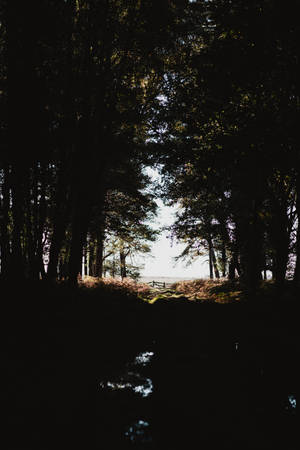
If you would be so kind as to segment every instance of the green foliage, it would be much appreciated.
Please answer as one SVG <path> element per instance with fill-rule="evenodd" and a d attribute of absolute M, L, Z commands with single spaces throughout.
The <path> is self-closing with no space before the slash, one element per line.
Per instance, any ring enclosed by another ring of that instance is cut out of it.
<path fill-rule="evenodd" d="M 4 164 L 1 168 L 3 192 L 1 196 L 1 209 L 4 220 L 1 224 L 1 271 L 7 275 L 17 269 L 26 276 L 33 272 L 35 277 L 44 276 L 41 252 L 50 253 L 49 278 L 55 278 L 60 259 L 65 259 L 66 275 L 71 281 L 76 280 L 88 231 L 94 235 L 93 240 L 102 241 L 96 228 L 103 228 L 103 215 L 107 215 L 107 194 L 116 191 L 123 201 L 123 208 L 115 212 L 115 219 L 110 209 L 111 228 L 128 227 L 120 223 L 136 219 L 136 212 L 127 207 L 137 199 L 141 211 L 140 216 L 145 218 L 149 212 L 149 202 L 145 195 L 139 194 L 137 184 L 146 184 L 141 176 L 142 166 L 149 158 L 145 143 L 153 112 L 159 103 L 157 99 L 163 77 L 163 53 L 172 44 L 168 38 L 171 26 L 176 26 L 177 10 L 181 8 L 180 2 L 170 5 L 166 0 L 160 6 L 164 12 L 156 18 L 157 7 L 154 1 L 138 2 L 116 1 L 102 2 L 87 0 L 59 2 L 46 0 L 39 4 L 22 6 L 16 28 L 11 69 L 13 122 L 15 130 L 11 151 L 3 155 Z M 6 36 L 3 32 L 0 44 L 2 67 L 1 80 L 5 82 L 5 58 Z M 39 248 L 34 255 L 29 256 L 33 247 Z M 5 30 L 5 23 L 1 21 L 1 31 Z M 9 228 L 11 215 L 13 226 Z M 38 234 L 32 230 L 42 230 Z"/>
<path fill-rule="evenodd" d="M 148 164 L 155 164 L 161 170 L 162 182 L 155 190 L 170 204 L 179 204 L 181 209 L 170 231 L 170 236 L 186 243 L 186 248 L 180 257 L 192 261 L 204 252 L 208 253 L 211 277 L 239 275 L 249 287 L 258 287 L 262 271 L 271 270 L 277 283 L 282 284 L 291 267 L 297 285 L 300 281 L 300 229 L 299 225 L 300 165 L 298 143 L 299 91 L 297 2 L 292 1 L 285 10 L 279 2 L 256 0 L 250 3 L 237 0 L 187 0 L 130 2 L 126 0 L 97 1 L 93 0 L 61 1 L 46 0 L 35 4 L 22 3 L 18 16 L 13 15 L 12 28 L 15 32 L 10 69 L 13 134 L 9 153 L 6 119 L 1 124 L 0 208 L 1 276 L 13 277 L 16 270 L 26 278 L 57 278 L 57 266 L 61 276 L 75 284 L 80 270 L 82 254 L 86 255 L 85 267 L 95 275 L 100 275 L 105 261 L 104 238 L 115 239 L 122 254 L 122 276 L 124 276 L 127 256 L 149 251 L 148 243 L 153 241 L 155 233 L 148 224 L 155 216 L 155 203 L 144 168 Z M 3 110 L 7 109 L 7 25 L 2 4 L 0 10 L 0 93 Z M 50 261 L 46 275 L 43 262 L 46 256 Z"/>
<path fill-rule="evenodd" d="M 271 255 L 273 276 L 280 282 L 284 279 L 290 251 L 295 238 L 292 231 L 295 217 L 293 211 L 296 193 L 296 175 L 300 161 L 295 132 L 299 107 L 299 103 L 295 47 L 293 39 L 299 35 L 299 26 L 293 19 L 281 22 L 281 9 L 278 3 L 259 1 L 248 4 L 237 1 L 220 1 L 195 2 L 187 17 L 191 32 L 178 43 L 178 55 L 170 66 L 164 89 L 166 107 L 159 116 L 164 126 L 158 131 L 161 171 L 164 178 L 164 196 L 170 204 L 179 203 L 181 210 L 174 225 L 170 229 L 171 235 L 188 245 L 181 257 L 195 257 L 195 246 L 198 251 L 208 249 L 210 258 L 213 248 L 216 252 L 216 266 L 233 276 L 238 272 L 249 286 L 257 284 L 266 261 Z M 208 21 L 202 21 L 206 9 Z M 201 21 L 205 25 L 196 27 Z"/>

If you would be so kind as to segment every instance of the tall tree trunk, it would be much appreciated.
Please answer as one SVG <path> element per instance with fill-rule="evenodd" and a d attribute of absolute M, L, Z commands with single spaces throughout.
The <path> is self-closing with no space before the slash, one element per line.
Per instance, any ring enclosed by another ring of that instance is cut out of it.
<path fill-rule="evenodd" d="M 213 279 L 214 277 L 213 269 L 213 265 L 212 248 L 212 243 L 210 238 L 206 241 L 208 242 L 209 254 L 209 271 L 210 279 Z"/>
<path fill-rule="evenodd" d="M 299 214 L 298 217 L 298 224 L 297 228 L 296 245 L 296 261 L 293 278 L 294 285 L 298 288 L 300 288 L 300 223 Z"/>
<path fill-rule="evenodd" d="M 240 250 L 241 254 L 242 278 L 247 288 L 248 292 L 254 292 L 258 286 L 262 277 L 261 272 L 262 250 L 263 233 L 261 221 L 259 216 L 260 198 L 255 198 L 251 200 L 252 206 L 249 208 L 250 214 L 246 213 L 245 216 L 246 221 L 243 226 L 242 231 L 242 240 L 243 244 Z"/>
<path fill-rule="evenodd" d="M 90 276 L 95 277 L 96 269 L 95 271 L 96 261 L 96 257 L 95 253 L 96 251 L 96 239 L 92 236 L 90 234 L 89 245 L 89 268 L 88 266 Z"/>
<path fill-rule="evenodd" d="M 51 241 L 49 256 L 49 261 L 47 273 L 47 278 L 49 281 L 53 281 L 56 279 L 57 275 L 58 260 L 63 241 L 65 236 L 67 225 L 65 218 L 61 217 L 54 222 L 53 227 L 54 225 Z"/>
<path fill-rule="evenodd" d="M 69 268 L 68 281 L 71 286 L 77 286 L 77 278 L 80 271 L 83 247 L 86 242 L 92 210 L 94 198 L 93 194 L 91 192 L 93 191 L 92 180 L 90 185 L 87 183 L 81 191 L 82 184 L 75 187 L 75 193 L 73 191 L 71 233 L 72 233 L 71 242 L 69 264 Z"/>
<path fill-rule="evenodd" d="M 46 194 L 46 168 L 42 166 L 41 171 L 41 183 L 40 198 L 38 208 L 38 218 L 36 234 L 36 260 L 37 278 L 41 274 L 43 280 L 46 276 L 45 270 L 43 262 L 43 239 L 44 229 L 46 218 L 47 213 Z"/>
<path fill-rule="evenodd" d="M 263 274 L 263 280 L 267 280 L 267 272 L 265 268 L 264 267 Z"/>
<path fill-rule="evenodd" d="M 123 248 L 121 248 L 120 251 L 120 266 L 121 278 L 122 280 L 127 277 L 126 264 L 126 256 Z"/>
<path fill-rule="evenodd" d="M 24 213 L 23 206 L 24 202 L 23 189 L 23 171 L 16 162 L 12 169 L 12 216 L 13 220 L 12 243 L 12 263 L 10 269 L 10 276 L 12 277 L 16 276 L 20 278 L 24 278 L 25 276 L 23 256 L 21 241 L 22 237 L 24 221 Z"/>
<path fill-rule="evenodd" d="M 86 273 L 86 269 L 85 271 L 86 265 L 86 248 L 87 247 L 83 246 L 82 253 L 82 258 L 81 269 L 80 273 L 81 275 L 81 279 L 84 280 Z"/>
<path fill-rule="evenodd" d="M 116 262 L 115 257 L 113 257 L 111 269 L 111 274 L 112 278 L 115 278 L 116 272 Z"/>
<path fill-rule="evenodd" d="M 297 175 L 296 188 L 296 193 L 297 197 L 296 202 L 297 220 L 298 222 L 297 226 L 296 245 L 296 263 L 294 272 L 293 281 L 296 287 L 300 289 L 300 173 L 299 171 Z"/>
<path fill-rule="evenodd" d="M 267 257 L 265 251 L 262 256 L 262 266 L 263 280 L 267 280 Z"/>
<path fill-rule="evenodd" d="M 240 223 L 239 218 L 235 218 L 235 228 L 234 232 L 233 241 L 231 242 L 228 234 L 228 242 L 230 242 L 229 251 L 230 249 L 230 257 L 228 271 L 228 279 L 232 280 L 236 278 L 236 272 L 240 277 L 241 275 L 241 269 L 239 261 L 239 257 L 240 237 Z"/>
<path fill-rule="evenodd" d="M 234 280 L 235 278 L 235 265 L 233 256 L 232 256 L 229 262 L 228 277 L 229 280 Z"/>
<path fill-rule="evenodd" d="M 288 252 L 289 245 L 288 238 L 287 240 L 286 236 L 282 236 L 282 238 L 278 243 L 278 240 L 276 246 L 275 250 L 274 267 L 274 276 L 275 282 L 278 286 L 282 286 L 284 283 L 286 276 L 287 266 L 288 262 L 288 258 L 289 250 Z"/>
<path fill-rule="evenodd" d="M 34 188 L 33 188 L 35 181 L 33 178 L 32 170 L 29 168 L 27 168 L 24 179 L 25 204 L 26 209 L 25 212 L 25 243 L 24 254 L 27 257 L 26 272 L 27 277 L 32 280 L 34 279 L 35 265 L 35 252 L 34 229 L 36 224 L 37 216 L 35 213 L 35 208 L 32 207 L 32 200 L 36 201 L 33 197 Z"/>
<path fill-rule="evenodd" d="M 97 237 L 96 257 L 96 271 L 95 276 L 101 278 L 102 278 L 103 274 L 103 262 L 104 244 L 103 246 L 104 241 L 104 237 L 102 231 L 100 230 Z"/>
<path fill-rule="evenodd" d="M 80 186 L 77 186 L 73 200 L 73 206 L 71 228 L 72 237 L 71 238 L 68 281 L 71 286 L 77 286 L 77 279 L 80 272 L 81 266 L 83 247 L 86 243 L 92 208 L 92 194 L 85 190 L 80 191 Z"/>
<path fill-rule="evenodd" d="M 222 216 L 219 220 L 220 224 L 221 236 L 221 255 L 222 273 L 222 277 L 226 277 L 227 265 L 227 247 L 230 243 L 230 239 L 229 234 L 227 227 L 226 219 Z"/>
<path fill-rule="evenodd" d="M 8 227 L 9 221 L 9 214 L 10 208 L 9 203 L 10 183 L 9 179 L 10 175 L 10 168 L 8 164 L 5 164 L 3 168 L 3 179 L 1 187 L 2 200 L 1 205 L 0 235 L 1 259 L 1 275 L 4 279 L 6 277 L 9 269 L 10 254 L 9 235 Z"/>
<path fill-rule="evenodd" d="M 215 255 L 214 246 L 213 248 L 213 243 L 211 240 L 211 250 L 212 260 L 215 276 L 218 280 L 220 277 L 219 271 L 217 265 L 217 260 Z"/>
<path fill-rule="evenodd" d="M 273 270 L 275 282 L 278 286 L 282 286 L 284 284 L 286 273 L 289 255 L 289 245 L 288 224 L 287 205 L 278 203 L 274 206 L 274 217 L 272 226 L 272 230 L 270 234 L 274 255 L 273 256 Z"/>
<path fill-rule="evenodd" d="M 89 276 L 90 276 L 90 248 L 89 241 L 89 237 L 87 234 L 87 242 L 85 247 L 86 259 L 86 275 Z"/>
<path fill-rule="evenodd" d="M 47 279 L 54 282 L 57 276 L 57 271 L 59 256 L 63 243 L 69 221 L 70 208 L 69 199 L 66 192 L 67 190 L 67 182 L 68 180 L 66 170 L 66 162 L 65 158 L 59 171 L 57 185 L 55 200 L 55 209 L 52 220 L 53 222 L 53 230 L 50 247 L 49 256 L 49 261 L 47 273 Z"/>
<path fill-rule="evenodd" d="M 81 150 L 90 145 L 89 126 L 86 119 L 79 130 L 81 145 L 78 152 L 75 157 L 73 172 L 73 178 L 71 183 L 72 197 L 72 214 L 71 231 L 72 235 L 70 252 L 68 281 L 70 285 L 77 286 L 77 279 L 80 269 L 83 246 L 87 238 L 90 221 L 94 204 L 97 202 L 101 212 L 104 193 L 101 189 L 101 184 L 98 179 L 103 175 L 104 165 L 99 169 L 100 161 L 93 161 L 93 153 L 90 149 L 91 154 L 87 156 L 85 167 L 82 167 L 82 159 Z"/>
<path fill-rule="evenodd" d="M 225 243 L 226 242 L 222 241 L 222 276 L 223 278 L 226 277 L 226 273 L 227 261 L 226 248 Z"/>
<path fill-rule="evenodd" d="M 83 250 L 84 244 L 86 240 L 87 232 L 88 225 L 86 217 L 82 217 L 77 210 L 76 213 L 73 217 L 71 230 L 72 234 L 71 243 L 69 263 L 69 268 L 68 281 L 71 286 L 77 286 L 77 282 L 78 276 L 81 270 L 81 266 Z"/>

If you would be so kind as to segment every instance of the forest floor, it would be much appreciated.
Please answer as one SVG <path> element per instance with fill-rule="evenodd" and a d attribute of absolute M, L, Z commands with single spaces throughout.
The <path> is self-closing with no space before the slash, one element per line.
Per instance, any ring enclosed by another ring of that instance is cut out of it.
<path fill-rule="evenodd" d="M 203 296 L 207 287 L 200 283 L 182 285 L 159 291 L 139 286 L 110 285 L 82 286 L 75 290 L 65 286 L 25 285 L 11 287 L 5 302 L 9 307 L 3 316 L 5 320 L 10 315 L 6 348 L 8 380 L 8 423 L 12 427 L 10 449 L 61 449 L 72 448 L 139 449 L 194 448 L 192 443 L 196 440 L 197 447 L 206 449 L 251 450 L 296 449 L 296 401 L 299 376 L 297 360 L 299 344 L 296 294 L 289 285 L 279 293 L 272 284 L 262 286 L 254 299 L 247 298 L 238 287 L 223 283 L 209 287 L 211 296 Z"/>

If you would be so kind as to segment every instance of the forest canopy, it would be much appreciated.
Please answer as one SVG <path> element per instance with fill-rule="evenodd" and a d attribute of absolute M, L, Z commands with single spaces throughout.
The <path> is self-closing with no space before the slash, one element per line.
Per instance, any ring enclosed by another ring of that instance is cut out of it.
<path fill-rule="evenodd" d="M 268 269 L 280 286 L 288 276 L 300 287 L 300 157 L 297 125 L 299 116 L 299 72 L 297 3 L 292 0 L 286 8 L 280 1 L 258 0 L 247 2 L 239 0 L 169 0 L 153 1 L 105 0 L 42 0 L 38 2 L 22 2 L 10 17 L 11 44 L 7 46 L 7 16 L 2 2 L 0 9 L 1 107 L 4 113 L 1 123 L 0 194 L 1 220 L 0 232 L 1 278 L 47 279 L 53 281 L 64 278 L 74 285 L 82 268 L 82 257 L 88 273 L 101 278 L 108 262 L 110 255 L 118 255 L 120 276 L 127 276 L 126 258 L 131 254 L 148 252 L 156 234 L 149 224 L 154 221 L 156 207 L 154 191 L 145 170 L 149 166 L 159 168 L 163 181 L 157 193 L 169 204 L 179 204 L 181 209 L 169 233 L 187 245 L 182 258 L 195 258 L 204 251 L 209 254 L 210 276 L 240 277 L 248 287 L 255 287 Z M 8 72 L 10 84 L 10 106 L 8 115 Z"/>

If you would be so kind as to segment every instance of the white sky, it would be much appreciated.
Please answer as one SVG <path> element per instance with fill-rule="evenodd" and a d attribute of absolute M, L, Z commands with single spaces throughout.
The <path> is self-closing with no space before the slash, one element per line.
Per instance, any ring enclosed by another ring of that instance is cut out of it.
<path fill-rule="evenodd" d="M 141 276 L 162 277 L 206 278 L 209 276 L 208 257 L 200 257 L 191 265 L 186 267 L 185 262 L 179 261 L 175 263 L 173 258 L 181 253 L 186 245 L 182 244 L 176 244 L 175 241 L 171 247 L 171 240 L 167 238 L 167 233 L 163 232 L 159 237 L 157 241 L 152 244 L 152 249 L 151 253 L 152 257 L 148 255 L 138 260 L 146 266 L 141 271 Z M 156 200 L 159 207 L 157 221 L 152 225 L 154 229 L 163 226 L 172 224 L 174 220 L 175 207 L 164 206 L 161 200 Z M 157 174 L 151 170 L 146 171 L 155 178 L 157 178 Z"/>

